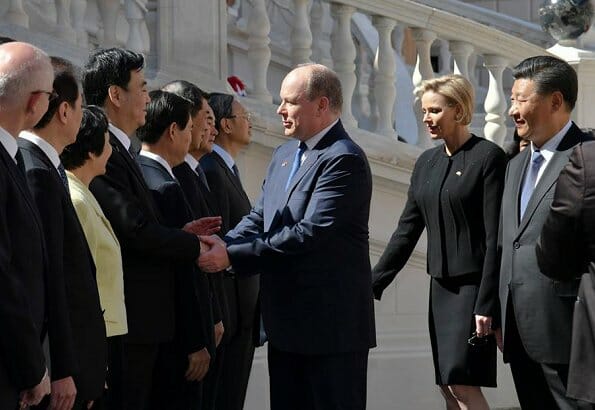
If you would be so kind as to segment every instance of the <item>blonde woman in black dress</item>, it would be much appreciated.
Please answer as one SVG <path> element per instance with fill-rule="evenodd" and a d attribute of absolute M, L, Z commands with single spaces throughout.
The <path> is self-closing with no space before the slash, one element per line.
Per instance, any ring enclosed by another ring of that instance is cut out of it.
<path fill-rule="evenodd" d="M 489 409 L 481 390 L 481 386 L 496 387 L 496 345 L 492 333 L 491 322 L 498 309 L 497 297 L 498 283 L 491 280 L 491 271 L 498 269 L 497 256 L 497 241 L 500 204 L 506 161 L 504 152 L 495 144 L 471 134 L 468 127 L 471 121 L 474 107 L 474 91 L 468 80 L 458 75 L 449 75 L 423 82 L 421 87 L 423 119 L 432 138 L 443 143 L 422 153 L 417 161 L 412 174 L 407 203 L 388 245 L 373 272 L 373 288 L 377 300 L 407 262 L 423 230 L 427 228 L 428 246 L 428 272 L 431 276 L 429 324 L 436 380 L 446 401 L 446 409 Z M 468 342 L 474 332 L 476 336 Z"/>

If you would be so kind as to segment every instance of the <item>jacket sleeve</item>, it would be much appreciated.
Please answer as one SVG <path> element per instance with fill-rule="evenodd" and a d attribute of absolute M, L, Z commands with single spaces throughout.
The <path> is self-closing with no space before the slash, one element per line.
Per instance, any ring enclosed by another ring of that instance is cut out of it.
<path fill-rule="evenodd" d="M 129 177 L 126 164 L 118 157 L 109 159 L 106 175 L 95 177 L 91 184 L 90 188 L 111 224 L 123 248 L 132 249 L 142 254 L 193 261 L 199 256 L 200 246 L 198 238 L 194 235 L 181 230 L 165 227 L 146 215 L 143 206 L 139 203 L 139 199 L 132 194 L 126 183 Z M 115 151 L 112 156 L 121 155 Z"/>
<path fill-rule="evenodd" d="M 19 272 L 15 271 L 11 263 L 12 252 L 22 252 L 27 251 L 22 249 L 14 249 L 9 236 L 8 223 L 7 202 L 14 200 L 6 195 L 8 190 L 6 186 L 0 186 L 0 284 L 0 325 L 2 329 L 0 333 L 0 361 L 5 368 L 11 382 L 20 390 L 30 388 L 40 383 L 45 371 L 45 361 L 39 337 L 39 331 L 34 324 L 29 306 L 29 297 L 19 278 Z M 3 175 L 0 179 L 2 184 L 6 184 L 7 175 Z"/>
<path fill-rule="evenodd" d="M 408 192 L 407 202 L 398 223 L 397 227 L 378 262 L 372 272 L 372 285 L 374 297 L 379 300 L 386 289 L 406 263 L 413 251 L 425 227 L 425 221 L 418 205 L 415 199 L 414 193 L 416 189 L 416 172 L 414 168 Z"/>
<path fill-rule="evenodd" d="M 369 172 L 366 161 L 360 155 L 346 154 L 335 157 L 324 166 L 300 220 L 293 224 L 283 226 L 268 232 L 263 232 L 263 199 L 266 194 L 265 188 L 258 203 L 225 240 L 229 241 L 242 236 L 242 240 L 235 240 L 229 245 L 228 250 L 231 262 L 236 273 L 240 267 L 244 272 L 260 272 L 265 271 L 270 260 L 289 255 L 293 256 L 309 253 L 322 242 L 326 241 L 343 226 L 348 223 L 355 209 L 359 211 L 362 195 L 362 181 L 367 180 Z"/>
<path fill-rule="evenodd" d="M 494 316 L 498 310 L 499 268 L 500 264 L 498 248 L 498 244 L 500 209 L 506 165 L 506 158 L 504 152 L 498 148 L 494 148 L 486 158 L 484 162 L 483 183 L 483 222 L 485 234 L 485 255 L 481 280 L 477 299 L 475 304 L 474 313 L 483 316 Z"/>
<path fill-rule="evenodd" d="M 584 248 L 579 241 L 582 237 L 581 214 L 585 203 L 589 201 L 585 196 L 585 164 L 581 144 L 573 152 L 567 165 L 562 171 L 559 176 L 553 201 L 551 205 L 550 211 L 536 245 L 536 254 L 539 266 L 542 273 L 552 278 L 562 280 L 570 280 L 580 275 L 584 262 L 581 252 Z"/>

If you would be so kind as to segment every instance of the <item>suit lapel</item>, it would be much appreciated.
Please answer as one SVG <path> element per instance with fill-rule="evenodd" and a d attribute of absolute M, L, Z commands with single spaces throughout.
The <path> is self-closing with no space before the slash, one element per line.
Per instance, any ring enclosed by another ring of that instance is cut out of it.
<path fill-rule="evenodd" d="M 173 182 L 177 182 L 162 165 L 158 162 L 150 158 L 139 155 L 137 161 L 144 166 L 150 167 L 156 169 L 163 177 L 167 181 Z"/>
<path fill-rule="evenodd" d="M 522 160 L 514 163 L 515 168 L 511 170 L 511 178 L 513 182 L 512 190 L 513 198 L 513 204 L 514 214 L 515 228 L 518 228 L 520 223 L 520 213 L 519 208 L 521 193 L 523 182 L 530 157 L 531 149 L 526 149 L 521 153 L 520 153 Z"/>
<path fill-rule="evenodd" d="M 580 138 L 582 134 L 580 130 L 574 124 L 564 137 L 557 148 L 537 184 L 532 194 L 522 219 L 520 220 L 519 232 L 522 232 L 530 221 L 532 216 L 548 191 L 557 180 L 561 171 L 568 162 L 572 150 L 576 144 L 580 142 Z M 520 196 L 520 185 L 516 192 Z M 525 160 L 525 169 L 527 165 Z"/>
<path fill-rule="evenodd" d="M 249 202 L 249 199 L 246 194 L 243 188 L 239 179 L 227 165 L 223 159 L 214 150 L 211 155 L 217 161 L 224 171 L 229 180 L 233 183 L 232 184 L 238 192 L 245 200 Z"/>
<path fill-rule="evenodd" d="M 132 171 L 135 176 L 140 184 L 147 188 L 146 183 L 142 175 L 142 173 L 138 165 L 132 158 L 129 152 L 122 144 L 115 135 L 110 132 L 110 141 L 114 149 L 119 152 L 122 157 Z"/>

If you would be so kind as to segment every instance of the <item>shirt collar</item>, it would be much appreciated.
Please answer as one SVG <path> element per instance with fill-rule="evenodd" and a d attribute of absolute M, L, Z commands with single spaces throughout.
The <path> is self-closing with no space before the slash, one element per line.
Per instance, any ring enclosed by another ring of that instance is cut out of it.
<path fill-rule="evenodd" d="M 12 159 L 16 162 L 15 156 L 16 156 L 18 150 L 18 146 L 15 138 L 4 129 L 0 126 L 0 142 Z"/>
<path fill-rule="evenodd" d="M 553 156 L 558 146 L 563 138 L 572 126 L 572 122 L 573 121 L 569 120 L 564 127 L 543 145 L 539 150 L 547 163 Z M 537 148 L 531 142 L 531 146 L 532 154 Z"/>
<path fill-rule="evenodd" d="M 196 168 L 199 164 L 199 162 L 190 154 L 186 154 L 185 159 L 185 161 L 190 167 L 194 172 L 196 172 Z"/>
<path fill-rule="evenodd" d="M 308 150 L 312 150 L 318 143 L 327 133 L 338 121 L 338 119 L 335 120 L 335 121 L 325 128 L 310 138 L 308 140 L 304 141 L 308 149 Z"/>
<path fill-rule="evenodd" d="M 19 135 L 20 138 L 27 140 L 39 147 L 50 160 L 50 161 L 57 170 L 61 162 L 58 154 L 54 147 L 46 141 L 40 137 L 28 131 L 22 131 Z"/>
<path fill-rule="evenodd" d="M 128 135 L 123 131 L 111 123 L 110 122 L 108 127 L 110 132 L 118 139 L 125 148 L 126 150 L 130 150 L 131 141 Z"/>
<path fill-rule="evenodd" d="M 229 169 L 233 171 L 233 167 L 235 164 L 235 162 L 232 156 L 226 151 L 223 148 L 216 144 L 213 145 L 213 150 L 222 158 L 228 167 Z"/>
<path fill-rule="evenodd" d="M 146 157 L 153 160 L 157 162 L 164 167 L 174 180 L 176 180 L 176 179 L 170 166 L 167 161 L 157 154 L 143 150 L 141 150 L 139 155 Z"/>

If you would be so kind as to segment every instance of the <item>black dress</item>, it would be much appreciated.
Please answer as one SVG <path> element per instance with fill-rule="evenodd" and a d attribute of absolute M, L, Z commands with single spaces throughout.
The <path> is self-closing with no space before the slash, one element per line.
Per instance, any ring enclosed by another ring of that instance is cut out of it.
<path fill-rule="evenodd" d="M 379 298 L 408 260 L 424 228 L 428 231 L 428 272 L 431 276 L 429 323 L 437 385 L 459 385 L 496 386 L 496 352 L 493 337 L 485 346 L 471 346 L 466 342 L 475 328 L 474 315 L 495 316 L 498 309 L 498 284 L 491 272 L 498 269 L 497 244 L 499 213 L 506 161 L 504 153 L 497 145 L 473 135 L 456 152 L 448 156 L 443 145 L 424 151 L 417 161 L 412 175 L 407 202 L 397 228 L 373 272 L 373 286 L 375 297 Z"/>

